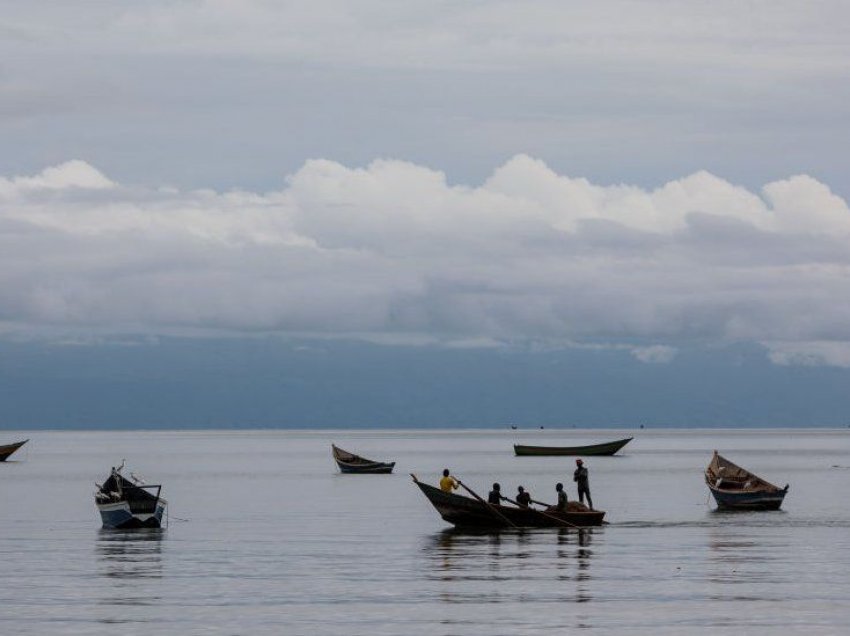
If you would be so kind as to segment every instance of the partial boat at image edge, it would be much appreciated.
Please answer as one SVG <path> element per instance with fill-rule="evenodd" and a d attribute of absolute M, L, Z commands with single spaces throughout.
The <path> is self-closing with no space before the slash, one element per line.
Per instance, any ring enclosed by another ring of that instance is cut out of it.
<path fill-rule="evenodd" d="M 514 445 L 515 455 L 520 456 L 609 456 L 616 453 L 634 438 L 630 437 L 620 440 L 598 444 L 582 446 L 565 447 L 543 446 Z"/>
<path fill-rule="evenodd" d="M 20 442 L 15 443 L 7 445 L 0 446 L 0 462 L 4 461 L 21 447 L 29 441 L 28 439 Z"/>

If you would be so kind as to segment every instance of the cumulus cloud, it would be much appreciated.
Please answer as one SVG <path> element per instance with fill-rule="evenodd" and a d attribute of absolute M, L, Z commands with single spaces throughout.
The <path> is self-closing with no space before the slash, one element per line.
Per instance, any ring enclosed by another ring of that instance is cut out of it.
<path fill-rule="evenodd" d="M 149 189 L 120 185 L 83 161 L 70 161 L 30 177 L 0 178 L 0 324 L 8 333 L 27 334 L 59 330 L 116 333 L 278 333 L 465 346 L 493 346 L 499 343 L 624 343 L 639 361 L 669 363 L 678 352 L 672 342 L 754 341 L 768 343 L 774 363 L 843 364 L 844 356 L 824 354 L 824 342 L 847 348 L 850 338 L 850 216 L 846 202 L 812 177 L 797 176 L 771 183 L 756 194 L 703 171 L 649 190 L 627 185 L 604 186 L 555 173 L 544 162 L 522 155 L 509 160 L 480 185 L 450 185 L 444 173 L 402 161 L 380 160 L 358 169 L 325 160 L 308 161 L 273 192 Z"/>
<path fill-rule="evenodd" d="M 67 190 L 76 188 L 87 190 L 99 190 L 114 187 L 114 183 L 93 167 L 83 161 L 77 160 L 72 160 L 57 166 L 44 169 L 40 174 L 33 176 L 16 177 L 7 179 L 0 176 L 0 196 L 12 197 L 29 192 L 44 190 Z"/>

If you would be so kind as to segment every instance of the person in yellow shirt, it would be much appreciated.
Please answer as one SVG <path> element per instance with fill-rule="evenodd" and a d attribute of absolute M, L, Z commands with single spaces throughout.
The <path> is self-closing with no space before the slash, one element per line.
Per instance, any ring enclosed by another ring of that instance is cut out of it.
<path fill-rule="evenodd" d="M 444 492 L 450 493 L 452 490 L 457 489 L 459 485 L 456 479 L 450 475 L 449 469 L 443 469 L 443 476 L 440 480 L 440 489 Z"/>

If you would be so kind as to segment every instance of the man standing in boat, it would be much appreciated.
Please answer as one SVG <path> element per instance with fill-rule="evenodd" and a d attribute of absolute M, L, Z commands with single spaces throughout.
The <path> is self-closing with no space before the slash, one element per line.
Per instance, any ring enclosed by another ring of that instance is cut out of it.
<path fill-rule="evenodd" d="M 443 476 L 440 481 L 440 489 L 444 492 L 450 493 L 459 487 L 459 485 L 456 479 L 450 475 L 450 471 L 447 468 L 443 470 Z"/>
<path fill-rule="evenodd" d="M 574 473 L 574 480 L 577 484 L 579 502 L 583 504 L 585 495 L 587 498 L 587 503 L 590 509 L 593 510 L 593 505 L 589 488 L 589 476 L 588 469 L 583 466 L 583 460 L 579 458 L 576 462 L 577 467 Z"/>

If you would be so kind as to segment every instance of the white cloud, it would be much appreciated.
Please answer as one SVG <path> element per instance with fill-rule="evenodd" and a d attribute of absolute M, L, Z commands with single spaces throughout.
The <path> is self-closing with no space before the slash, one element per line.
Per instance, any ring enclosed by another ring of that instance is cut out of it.
<path fill-rule="evenodd" d="M 70 189 L 99 190 L 111 188 L 116 185 L 99 171 L 82 160 L 72 160 L 56 166 L 46 168 L 38 175 L 27 177 L 17 177 L 9 179 L 0 177 L 0 197 L 8 197 L 40 190 L 65 190 Z"/>
<path fill-rule="evenodd" d="M 832 366 L 850 368 L 850 342 L 811 341 L 813 342 L 765 343 L 769 350 L 769 357 L 776 364 L 787 366 L 793 365 L 812 366 Z"/>
<path fill-rule="evenodd" d="M 677 356 L 678 350 L 674 347 L 663 345 L 654 345 L 652 346 L 632 348 L 632 353 L 635 358 L 643 362 L 653 364 L 663 364 L 671 362 Z"/>
<path fill-rule="evenodd" d="M 622 342 L 642 362 L 670 362 L 678 351 L 666 342 L 745 340 L 770 343 L 774 362 L 843 364 L 841 355 L 825 353 L 822 341 L 837 350 L 850 342 L 850 213 L 846 203 L 814 178 L 799 176 L 766 185 L 761 196 L 702 171 L 651 190 L 626 185 L 602 186 L 557 174 L 542 162 L 521 154 L 495 171 L 482 185 L 450 185 L 443 173 L 406 162 L 381 160 L 356 170 L 328 160 L 310 161 L 289 178 L 283 190 L 264 192 L 129 188 L 112 182 L 95 168 L 76 160 L 34 175 L 0 180 L 0 324 L 17 334 L 56 331 L 161 333 L 186 332 L 252 333 L 268 331 L 397 342 L 442 343 L 447 346 L 488 346 L 500 342 Z"/>

